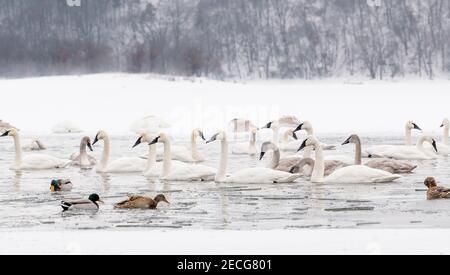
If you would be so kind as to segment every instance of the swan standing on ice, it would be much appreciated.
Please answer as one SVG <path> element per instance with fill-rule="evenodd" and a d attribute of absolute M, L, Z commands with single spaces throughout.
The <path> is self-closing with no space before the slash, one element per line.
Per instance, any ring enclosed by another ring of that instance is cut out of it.
<path fill-rule="evenodd" d="M 381 158 L 388 158 L 400 160 L 427 160 L 434 159 L 438 157 L 438 150 L 436 141 L 430 136 L 421 136 L 418 141 L 416 147 L 403 145 L 383 147 L 375 147 L 375 149 L 371 149 L 370 154 L 372 157 Z M 430 143 L 434 151 L 434 152 L 424 147 L 424 143 Z M 379 148 L 379 150 L 376 149 Z"/>
<path fill-rule="evenodd" d="M 16 129 L 12 129 L 5 132 L 2 137 L 10 136 L 14 139 L 15 151 L 15 160 L 13 165 L 10 169 L 18 171 L 25 170 L 45 170 L 50 169 L 65 168 L 71 164 L 71 160 L 62 159 L 47 155 L 37 154 L 32 154 L 22 157 L 22 150 L 20 142 L 20 137 L 18 132 Z"/>
<path fill-rule="evenodd" d="M 374 159 L 364 163 L 364 165 L 374 169 L 378 169 L 395 174 L 411 173 L 418 166 L 404 162 L 392 159 Z M 350 144 L 351 143 L 355 144 L 355 165 L 362 165 L 362 148 L 361 141 L 358 135 L 351 135 L 342 145 Z"/>
<path fill-rule="evenodd" d="M 316 183 L 324 183 L 322 182 L 331 183 L 380 183 L 391 182 L 397 179 L 401 178 L 401 176 L 395 175 L 385 171 L 376 169 L 361 165 L 354 165 L 341 168 L 337 170 L 327 177 L 324 177 L 325 169 L 323 150 L 320 142 L 314 137 L 309 137 L 304 141 L 298 151 L 310 146 L 314 147 L 316 157 L 313 171 L 311 177 L 311 182 Z"/>
<path fill-rule="evenodd" d="M 240 143 L 233 145 L 232 152 L 233 154 L 238 155 L 246 155 L 253 156 L 257 155 L 256 138 L 257 140 L 257 129 L 253 128 L 250 135 L 250 139 L 248 143 Z"/>
<path fill-rule="evenodd" d="M 208 181 L 213 179 L 217 171 L 216 169 L 207 166 L 196 164 L 190 164 L 182 162 L 172 160 L 171 142 L 169 137 L 166 134 L 162 133 L 157 137 L 153 141 L 149 143 L 150 146 L 161 142 L 164 146 L 164 152 L 163 167 L 161 177 L 162 180 L 185 181 Z"/>
<path fill-rule="evenodd" d="M 219 183 L 240 183 L 244 184 L 255 183 L 255 184 L 262 183 L 291 183 L 298 179 L 302 175 L 296 174 L 292 174 L 285 172 L 275 170 L 268 168 L 251 168 L 243 169 L 230 176 L 227 175 L 228 157 L 228 147 L 229 145 L 226 133 L 222 131 L 213 136 L 207 143 L 210 143 L 216 141 L 221 141 L 221 154 L 220 167 L 215 177 L 215 181 Z"/>
<path fill-rule="evenodd" d="M 364 155 L 365 157 L 374 158 L 382 158 L 384 154 L 378 155 L 381 153 L 379 152 L 394 150 L 399 145 L 375 145 L 377 146 L 372 146 L 364 150 Z M 404 139 L 406 147 L 407 146 L 413 146 L 412 139 L 412 130 L 417 130 L 422 131 L 422 130 L 415 122 L 411 121 L 407 121 L 405 125 L 405 134 Z"/>
<path fill-rule="evenodd" d="M 143 175 L 147 177 L 160 177 L 161 173 L 163 167 L 161 162 L 157 162 L 157 151 L 156 146 L 157 145 L 153 144 L 152 145 L 148 145 L 148 150 L 147 163 L 143 171 Z M 145 133 L 144 133 L 139 136 L 139 137 L 135 143 L 132 148 L 134 148 L 141 144 L 149 144 L 153 141 L 154 137 L 153 139 L 149 134 Z"/>
<path fill-rule="evenodd" d="M 94 145 L 101 140 L 103 141 L 104 145 L 102 156 L 96 170 L 100 173 L 138 173 L 143 171 L 146 164 L 146 160 L 138 157 L 129 157 L 117 159 L 109 163 L 110 151 L 110 139 L 105 131 L 99 131 L 96 136 L 92 145 Z"/>
<path fill-rule="evenodd" d="M 79 166 L 84 169 L 88 169 L 94 167 L 97 162 L 95 158 L 87 153 L 87 149 L 88 147 L 91 152 L 93 151 L 90 138 L 86 136 L 82 138 L 80 145 L 80 149 L 79 154 L 73 154 L 70 159 L 73 161 L 73 165 L 78 166 Z"/>
<path fill-rule="evenodd" d="M 306 121 L 297 126 L 299 127 L 297 127 L 294 131 L 294 133 L 295 133 L 302 130 L 306 131 L 308 136 L 314 136 L 314 131 L 313 127 L 311 123 L 307 121 Z M 336 146 L 332 145 L 328 145 L 323 143 L 321 144 L 324 151 L 325 150 L 335 150 L 336 148 Z M 298 150 L 298 147 L 297 148 Z"/>

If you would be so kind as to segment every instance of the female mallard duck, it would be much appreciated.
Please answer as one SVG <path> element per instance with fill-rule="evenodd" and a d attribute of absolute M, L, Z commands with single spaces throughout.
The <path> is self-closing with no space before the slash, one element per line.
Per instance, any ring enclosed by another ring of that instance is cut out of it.
<path fill-rule="evenodd" d="M 66 179 L 55 179 L 53 180 L 52 180 L 50 188 L 51 192 L 72 191 L 73 185 L 71 181 Z"/>
<path fill-rule="evenodd" d="M 160 194 L 161 195 L 158 195 L 153 199 L 149 197 L 141 196 L 131 196 L 126 200 L 119 203 L 115 205 L 115 208 L 122 209 L 156 209 L 158 204 L 161 202 L 164 202 L 170 204 L 167 200 L 164 195 Z"/>
<path fill-rule="evenodd" d="M 445 187 L 437 186 L 437 184 L 434 178 L 433 177 L 429 177 L 425 180 L 424 185 L 428 187 L 427 196 L 428 201 L 429 200 L 442 199 L 450 199 L 450 189 Z"/>
<path fill-rule="evenodd" d="M 71 210 L 99 210 L 99 207 L 98 202 L 104 203 L 103 202 L 97 194 L 91 194 L 88 199 L 79 200 L 75 201 L 62 201 L 61 204 L 62 209 L 63 207 L 63 212 Z"/>

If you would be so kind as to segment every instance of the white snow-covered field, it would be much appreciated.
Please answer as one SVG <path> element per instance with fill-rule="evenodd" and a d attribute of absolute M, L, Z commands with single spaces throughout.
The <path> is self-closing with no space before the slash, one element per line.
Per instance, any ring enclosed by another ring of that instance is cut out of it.
<path fill-rule="evenodd" d="M 289 114 L 297 115 L 300 119 L 314 122 L 316 132 L 323 133 L 378 132 L 401 133 L 406 120 L 413 119 L 423 128 L 433 130 L 439 127 L 444 117 L 450 116 L 448 104 L 450 100 L 450 80 L 433 81 L 425 80 L 415 80 L 398 82 L 388 81 L 374 81 L 352 82 L 341 80 L 319 81 L 253 81 L 246 83 L 223 82 L 201 79 L 165 78 L 148 75 L 100 74 L 101 75 L 47 77 L 24 79 L 0 80 L 1 101 L 0 118 L 13 124 L 25 133 L 39 134 L 49 133 L 53 126 L 62 121 L 70 121 L 78 124 L 83 130 L 92 132 L 102 128 L 116 134 L 129 133 L 130 125 L 136 120 L 149 115 L 156 115 L 162 117 L 173 125 L 172 134 L 176 136 L 187 136 L 193 127 L 203 127 L 207 132 L 225 128 L 230 120 L 236 117 L 248 117 L 261 126 L 280 115 Z"/>

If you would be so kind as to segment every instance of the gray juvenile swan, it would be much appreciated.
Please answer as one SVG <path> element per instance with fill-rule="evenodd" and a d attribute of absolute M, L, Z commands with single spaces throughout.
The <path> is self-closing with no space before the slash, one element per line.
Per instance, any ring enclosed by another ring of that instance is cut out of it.
<path fill-rule="evenodd" d="M 371 168 L 383 170 L 390 173 L 395 174 L 411 173 L 411 172 L 418 167 L 407 162 L 390 159 L 382 158 L 384 159 L 373 159 L 363 164 Z M 362 165 L 362 148 L 361 141 L 358 135 L 353 134 L 343 144 L 343 145 L 352 143 L 355 144 L 356 149 L 355 152 L 355 165 Z"/>
<path fill-rule="evenodd" d="M 299 157 L 285 158 L 281 159 L 280 154 L 281 156 L 279 148 L 273 143 L 271 142 L 264 142 L 261 147 L 260 160 L 262 160 L 266 153 L 270 151 L 274 152 L 273 153 L 271 163 L 269 167 L 270 168 L 276 170 L 287 172 L 291 172 L 292 168 L 299 164 L 299 162 L 303 159 Z"/>
<path fill-rule="evenodd" d="M 95 158 L 87 153 L 87 149 L 88 147 L 91 152 L 93 151 L 90 138 L 86 136 L 82 138 L 80 145 L 80 150 L 79 154 L 73 154 L 70 159 L 73 161 L 71 165 L 79 166 L 82 168 L 92 168 L 97 162 Z"/>

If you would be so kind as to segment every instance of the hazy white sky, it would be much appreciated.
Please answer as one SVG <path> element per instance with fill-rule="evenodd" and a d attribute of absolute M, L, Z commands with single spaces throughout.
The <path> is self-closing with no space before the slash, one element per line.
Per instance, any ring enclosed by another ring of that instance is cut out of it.
<path fill-rule="evenodd" d="M 209 131 L 226 128 L 229 120 L 236 117 L 248 117 L 261 126 L 280 115 L 291 114 L 312 122 L 318 132 L 358 133 L 377 132 L 402 132 L 406 121 L 412 119 L 426 131 L 437 131 L 444 117 L 450 117 L 450 81 L 418 81 L 388 82 L 370 81 L 363 84 L 345 84 L 341 81 L 315 81 L 311 82 L 297 81 L 265 81 L 251 82 L 246 84 L 203 80 L 190 81 L 186 80 L 172 81 L 146 75 L 103 74 L 103 75 L 51 77 L 9 80 L 0 80 L 1 99 L 0 118 L 13 124 L 26 133 L 49 133 L 54 124 L 64 120 L 77 122 L 84 130 L 94 132 L 101 128 L 116 133 L 129 133 L 131 122 L 148 115 L 156 115 L 162 117 L 173 124 L 173 134 L 185 134 L 195 127 L 201 127 Z"/>

